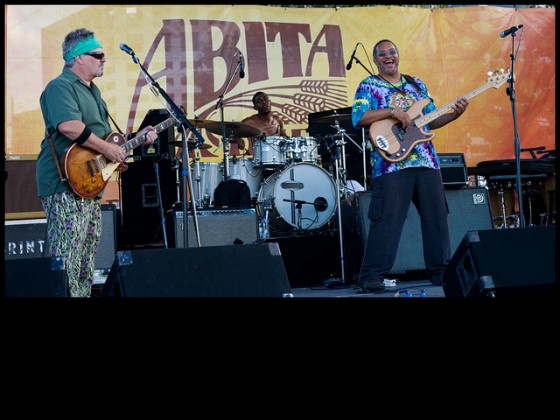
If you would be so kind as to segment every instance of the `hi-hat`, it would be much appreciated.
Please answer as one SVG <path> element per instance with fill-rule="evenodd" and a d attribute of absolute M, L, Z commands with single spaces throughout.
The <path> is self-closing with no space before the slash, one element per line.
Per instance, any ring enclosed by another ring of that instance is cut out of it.
<path fill-rule="evenodd" d="M 187 141 L 188 147 L 189 149 L 193 149 L 198 145 L 199 150 L 204 150 L 209 149 L 213 146 L 207 142 L 203 143 L 200 143 L 196 141 L 189 141 L 191 140 Z M 182 141 L 173 141 L 168 144 L 178 147 L 182 147 L 183 144 Z"/>
<path fill-rule="evenodd" d="M 226 136 L 239 137 L 256 137 L 261 134 L 260 130 L 249 125 L 241 123 L 235 122 L 225 122 L 225 132 Z M 222 126 L 221 122 L 209 121 L 204 127 L 209 131 L 215 134 L 222 134 Z"/>
<path fill-rule="evenodd" d="M 344 121 L 349 119 L 351 118 L 351 114 L 340 114 L 335 111 L 332 114 L 326 115 L 322 117 L 315 119 L 315 122 L 320 123 L 328 123 L 333 122 L 336 120 L 340 121 Z"/>

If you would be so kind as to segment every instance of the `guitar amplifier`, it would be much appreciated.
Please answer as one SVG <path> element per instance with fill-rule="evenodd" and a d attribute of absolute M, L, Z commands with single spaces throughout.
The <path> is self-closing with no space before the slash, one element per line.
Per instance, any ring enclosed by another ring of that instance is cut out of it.
<path fill-rule="evenodd" d="M 258 227 L 256 211 L 254 208 L 236 209 L 220 209 L 216 208 L 196 211 L 199 230 L 201 247 L 210 246 L 216 246 L 240 244 L 249 244 L 257 241 Z M 172 246 L 179 248 L 184 248 L 183 217 L 183 211 L 176 211 L 174 214 L 174 238 Z M 197 240 L 192 212 L 187 212 L 187 227 L 188 247 L 198 247 L 198 242 Z"/>
<path fill-rule="evenodd" d="M 438 157 L 442 175 L 444 187 L 449 189 L 456 188 L 461 188 L 467 186 L 468 182 L 468 174 L 464 156 L 464 153 L 438 153 Z"/>

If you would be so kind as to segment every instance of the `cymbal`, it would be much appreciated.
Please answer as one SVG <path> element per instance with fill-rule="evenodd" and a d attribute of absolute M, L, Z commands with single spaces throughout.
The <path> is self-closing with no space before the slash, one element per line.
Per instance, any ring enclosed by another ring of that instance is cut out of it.
<path fill-rule="evenodd" d="M 188 119 L 189 122 L 196 128 L 203 128 L 205 127 L 207 123 L 213 122 L 214 121 L 199 119 Z"/>
<path fill-rule="evenodd" d="M 190 149 L 194 149 L 196 144 L 198 144 L 198 149 L 203 150 L 209 149 L 213 146 L 207 142 L 203 143 L 199 143 L 194 141 L 187 141 L 188 147 Z M 182 141 L 171 141 L 173 142 L 169 142 L 169 144 L 177 147 L 182 147 Z"/>
<path fill-rule="evenodd" d="M 225 132 L 226 136 L 239 137 L 256 137 L 261 134 L 260 130 L 249 125 L 237 122 L 225 122 Z M 221 122 L 216 122 L 212 121 L 207 123 L 204 127 L 209 131 L 215 134 L 222 134 L 222 127 Z"/>
<path fill-rule="evenodd" d="M 335 111 L 333 113 L 316 119 L 315 122 L 320 123 L 328 123 L 333 122 L 336 120 L 340 121 L 344 121 L 349 119 L 351 118 L 351 114 L 340 114 Z"/>

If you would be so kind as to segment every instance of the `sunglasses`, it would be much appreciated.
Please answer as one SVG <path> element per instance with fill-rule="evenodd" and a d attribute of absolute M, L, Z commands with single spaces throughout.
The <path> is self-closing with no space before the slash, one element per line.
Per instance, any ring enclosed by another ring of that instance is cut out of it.
<path fill-rule="evenodd" d="M 378 52 L 378 57 L 382 57 L 382 58 L 387 56 L 388 54 L 393 55 L 399 54 L 398 53 L 396 49 L 391 49 L 387 52 L 383 50 Z"/>
<path fill-rule="evenodd" d="M 99 60 L 103 59 L 105 56 L 106 55 L 102 52 L 87 52 L 82 54 L 85 55 L 91 56 Z"/>

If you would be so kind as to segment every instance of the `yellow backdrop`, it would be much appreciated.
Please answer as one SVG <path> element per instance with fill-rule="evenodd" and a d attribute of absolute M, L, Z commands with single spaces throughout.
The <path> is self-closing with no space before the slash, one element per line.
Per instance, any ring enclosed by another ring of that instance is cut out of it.
<path fill-rule="evenodd" d="M 342 8 L 284 8 L 249 5 L 159 5 L 25 6 L 7 5 L 6 11 L 5 112 L 5 151 L 6 155 L 37 154 L 44 130 L 38 99 L 47 82 L 62 71 L 61 42 L 68 31 L 84 26 L 94 31 L 103 45 L 107 58 L 104 76 L 96 80 L 103 93 L 113 117 L 124 131 L 135 131 L 148 110 L 167 107 L 164 99 L 151 91 L 139 65 L 118 47 L 122 42 L 131 47 L 146 70 L 177 104 L 184 107 L 187 117 L 221 121 L 218 99 L 223 96 L 223 112 L 225 121 L 239 121 L 253 113 L 251 98 L 256 91 L 265 90 L 271 97 L 275 111 L 284 119 L 289 135 L 304 135 L 308 125 L 307 114 L 351 105 L 355 89 L 368 72 L 356 62 L 348 72 L 345 67 L 356 44 L 361 43 L 355 55 L 372 73 L 371 50 L 377 40 L 388 37 L 399 46 L 402 72 L 418 76 L 425 81 L 438 107 L 486 84 L 489 71 L 511 68 L 511 55 L 515 56 L 515 89 L 517 124 L 521 146 L 555 148 L 555 9 L 523 9 L 489 6 L 472 6 L 435 9 L 389 6 Z M 486 160 L 514 158 L 514 129 L 512 104 L 507 83 L 476 95 L 462 119 L 436 132 L 435 142 L 439 152 L 463 152 L 469 167 Z M 203 151 L 203 159 L 210 161 L 222 160 L 221 136 L 201 129 L 202 136 L 216 147 Z M 227 85 L 238 60 L 237 51 L 243 53 L 245 77 L 234 76 Z M 502 30 L 522 24 L 515 37 L 499 37 Z"/>

